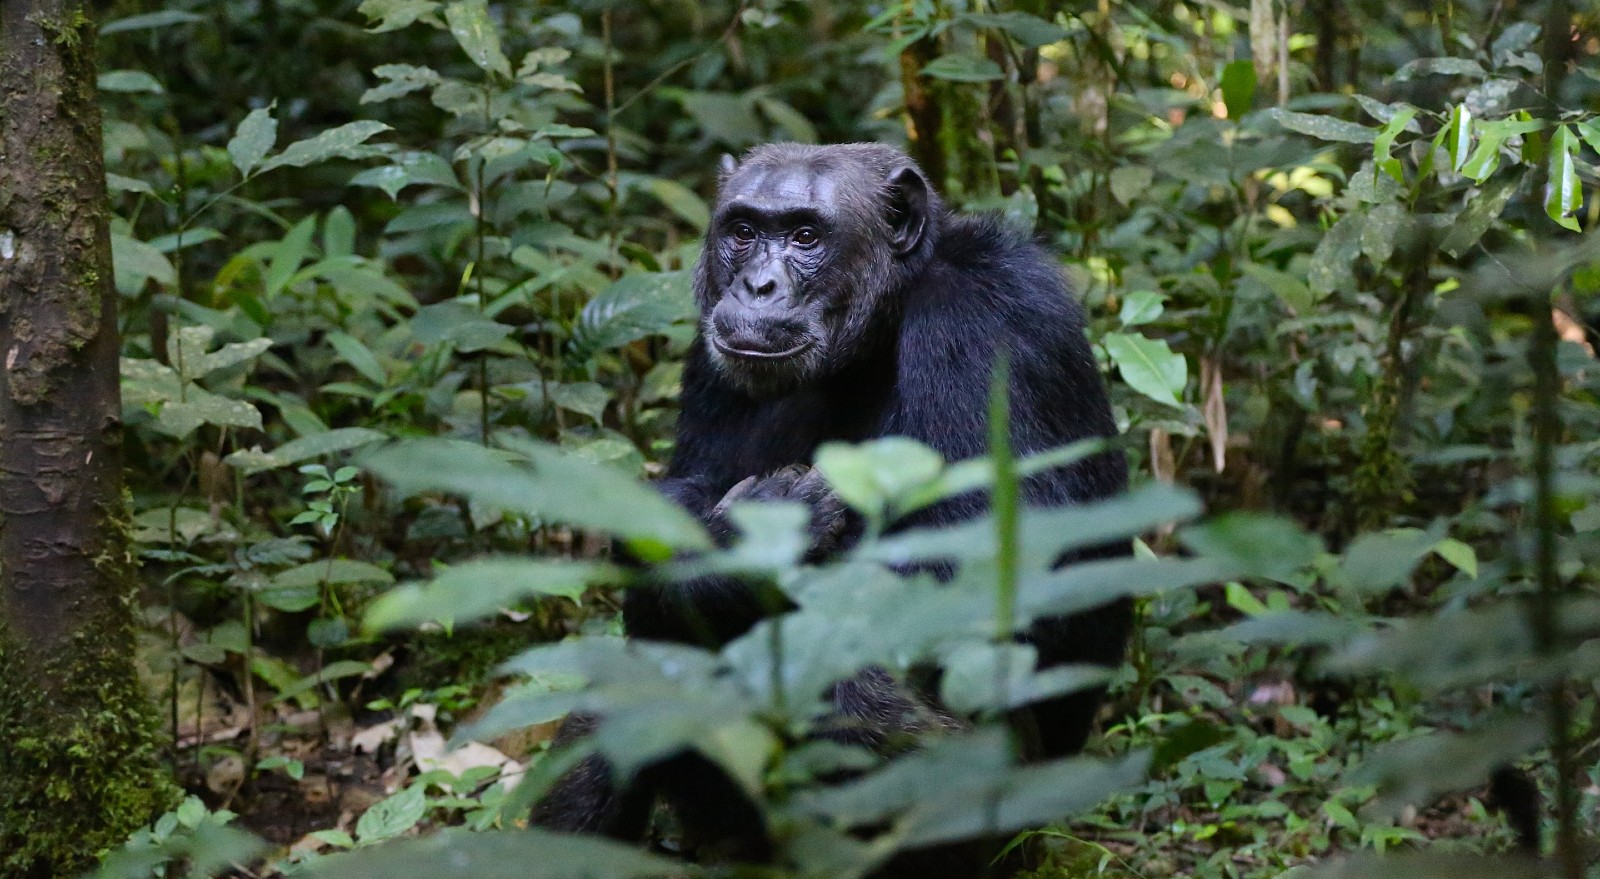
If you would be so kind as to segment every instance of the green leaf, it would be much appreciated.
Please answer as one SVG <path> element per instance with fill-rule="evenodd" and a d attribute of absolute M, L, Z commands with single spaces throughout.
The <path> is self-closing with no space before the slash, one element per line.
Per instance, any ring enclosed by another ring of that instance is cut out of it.
<path fill-rule="evenodd" d="M 646 188 L 674 213 L 687 222 L 697 230 L 703 232 L 709 223 L 710 213 L 708 206 L 700 197 L 683 185 L 674 181 L 662 178 L 652 178 Z"/>
<path fill-rule="evenodd" d="M 1254 262 L 1245 262 L 1240 267 L 1244 275 L 1262 284 L 1298 315 L 1306 316 L 1311 314 L 1317 300 L 1316 296 L 1303 280 L 1288 273 Z"/>
<path fill-rule="evenodd" d="M 1387 174 L 1398 183 L 1405 184 L 1405 178 L 1401 163 L 1392 156 L 1392 144 L 1396 137 L 1407 127 L 1418 112 L 1418 108 L 1408 105 L 1403 105 L 1394 111 L 1374 140 L 1374 173 L 1380 170 Z"/>
<path fill-rule="evenodd" d="M 1160 317 L 1164 308 L 1165 294 L 1150 290 L 1135 290 L 1125 296 L 1119 310 L 1119 321 L 1125 328 L 1149 323 Z"/>
<path fill-rule="evenodd" d="M 362 583 L 389 584 L 394 582 L 394 576 L 386 570 L 371 563 L 348 559 L 331 559 L 310 562 L 287 569 L 273 576 L 271 582 L 274 588 L 285 589 Z"/>
<path fill-rule="evenodd" d="M 380 389 L 387 383 L 387 373 L 377 358 L 366 345 L 354 337 L 340 331 L 334 331 L 327 334 L 327 339 L 343 361 Z"/>
<path fill-rule="evenodd" d="M 259 164 L 275 143 L 277 134 L 277 121 L 273 118 L 270 107 L 252 110 L 241 122 L 227 145 L 227 151 L 233 164 L 246 177 Z"/>
<path fill-rule="evenodd" d="M 603 418 L 605 410 L 611 398 L 611 394 L 600 384 L 593 382 L 577 382 L 573 383 L 551 384 L 549 393 L 552 401 L 559 407 L 585 415 L 594 420 L 597 426 L 603 426 Z"/>
<path fill-rule="evenodd" d="M 164 90 L 160 83 L 148 72 L 137 70 L 113 70 L 100 73 L 97 79 L 97 88 L 103 92 L 137 93 L 143 92 L 162 94 Z"/>
<path fill-rule="evenodd" d="M 1184 355 L 1172 351 L 1165 340 L 1151 339 L 1140 334 L 1106 333 L 1102 341 L 1125 382 L 1135 390 L 1153 400 L 1177 408 L 1182 408 L 1181 398 L 1187 379 L 1187 363 Z"/>
<path fill-rule="evenodd" d="M 1000 80 L 1004 78 L 1004 74 L 998 64 L 990 59 L 979 55 L 963 53 L 946 54 L 935 59 L 922 68 L 921 74 L 933 78 L 949 81 L 973 83 Z"/>
<path fill-rule="evenodd" d="M 958 16 L 958 21 L 977 27 L 999 30 L 1011 37 L 1021 46 L 1027 48 L 1037 48 L 1064 40 L 1069 36 L 1067 31 L 1054 23 L 1033 14 L 1017 11 L 994 13 L 963 13 Z"/>
<path fill-rule="evenodd" d="M 1392 529 L 1386 532 L 1361 534 L 1345 552 L 1341 564 L 1344 580 L 1347 585 L 1363 592 L 1379 592 L 1403 584 L 1415 566 L 1438 544 L 1438 536 L 1419 529 Z"/>
<path fill-rule="evenodd" d="M 372 33 L 381 33 L 396 30 L 407 26 L 426 16 L 430 16 L 441 5 L 433 0 L 363 0 L 357 10 L 376 24 L 368 30 Z"/>
<path fill-rule="evenodd" d="M 1367 216 L 1358 210 L 1348 212 L 1335 223 L 1322 238 L 1313 254 L 1307 274 L 1307 283 L 1319 299 L 1337 291 L 1351 288 L 1354 284 L 1353 267 L 1360 253 L 1361 233 Z"/>
<path fill-rule="evenodd" d="M 1573 215 L 1583 204 L 1582 187 L 1577 175 L 1575 159 L 1577 144 L 1569 125 L 1560 125 L 1552 138 L 1549 158 L 1548 181 L 1546 187 L 1544 205 L 1547 216 L 1561 226 L 1576 232 L 1582 230 Z"/>
<path fill-rule="evenodd" d="M 361 120 L 343 125 L 320 133 L 314 137 L 291 144 L 278 155 L 268 160 L 261 168 L 262 172 L 280 167 L 302 167 L 335 158 L 358 159 L 378 154 L 378 148 L 365 145 L 365 141 L 378 134 L 392 129 L 389 125 L 371 120 Z"/>
<path fill-rule="evenodd" d="M 1458 104 L 1453 110 L 1448 126 L 1448 132 L 1446 142 L 1447 149 L 1452 161 L 1452 170 L 1459 172 L 1468 161 L 1472 135 L 1472 114 L 1465 104 Z"/>
<path fill-rule="evenodd" d="M 1540 718 L 1523 715 L 1504 716 L 1472 732 L 1441 732 L 1378 745 L 1374 753 L 1349 772 L 1348 782 L 1353 785 L 1376 785 L 1379 795 L 1365 810 L 1390 818 L 1408 805 L 1435 801 L 1440 795 L 1476 787 L 1498 766 L 1511 763 L 1544 744 L 1546 730 Z"/>
<path fill-rule="evenodd" d="M 1478 577 L 1478 560 L 1474 549 L 1469 545 L 1453 538 L 1446 538 L 1441 540 L 1434 546 L 1433 551 L 1468 576 L 1474 579 Z"/>
<path fill-rule="evenodd" d="M 149 13 L 129 16 L 111 21 L 101 26 L 98 33 L 102 36 L 122 32 L 145 29 L 152 29 L 202 21 L 204 17 L 188 11 L 171 9 Z"/>
<path fill-rule="evenodd" d="M 505 79 L 511 78 L 511 69 L 509 61 L 502 51 L 499 36 L 490 20 L 485 0 L 456 0 L 447 5 L 445 12 L 446 21 L 452 34 L 474 64 L 485 71 Z"/>
<path fill-rule="evenodd" d="M 1500 181 L 1471 194 L 1467 206 L 1456 216 L 1440 246 L 1442 250 L 1454 256 L 1460 256 L 1479 241 L 1492 224 L 1500 215 L 1520 184 L 1518 179 Z"/>
<path fill-rule="evenodd" d="M 449 567 L 426 583 L 407 583 L 387 592 L 370 606 L 363 622 L 369 630 L 385 630 L 432 621 L 463 623 L 479 620 L 535 597 L 558 597 L 578 601 L 590 583 L 615 583 L 623 579 L 621 570 L 601 563 L 549 559 L 493 558 L 470 561 Z"/>
<path fill-rule="evenodd" d="M 269 453 L 261 451 L 260 447 L 234 452 L 223 460 L 247 476 L 267 470 L 280 468 L 325 455 L 348 450 L 389 438 L 384 433 L 366 428 L 352 427 L 335 429 L 304 436 L 283 444 Z"/>
<path fill-rule="evenodd" d="M 169 259 L 149 244 L 119 233 L 113 232 L 111 236 L 114 282 L 118 291 L 124 295 L 136 295 L 151 280 L 160 285 L 169 286 L 176 283 L 176 271 Z"/>
<path fill-rule="evenodd" d="M 1375 131 L 1359 124 L 1331 117 L 1302 113 L 1275 108 L 1265 112 L 1284 128 L 1326 141 L 1372 144 L 1377 140 Z"/>
<path fill-rule="evenodd" d="M 943 460 L 937 452 L 912 439 L 892 436 L 857 445 L 834 442 L 826 442 L 816 451 L 815 464 L 839 498 L 875 522 L 882 523 L 892 502 L 935 480 L 943 469 Z"/>
<path fill-rule="evenodd" d="M 373 73 L 386 81 L 369 89 L 360 97 L 360 103 L 364 104 L 388 101 L 421 89 L 433 87 L 441 82 L 441 76 L 433 68 L 403 64 L 384 64 L 373 68 Z"/>
<path fill-rule="evenodd" d="M 449 162 L 443 158 L 432 153 L 413 151 L 406 151 L 396 156 L 394 164 L 369 168 L 355 175 L 350 181 L 351 185 L 369 186 L 382 190 L 392 199 L 397 199 L 398 193 L 407 186 L 418 184 L 441 186 L 456 190 L 463 190 L 462 186 Z"/>
<path fill-rule="evenodd" d="M 1131 205 L 1139 198 L 1145 195 L 1154 177 L 1153 169 L 1142 165 L 1125 165 L 1113 169 L 1110 174 L 1109 181 L 1113 196 L 1124 205 Z"/>
<path fill-rule="evenodd" d="M 1228 118 L 1237 122 L 1252 109 L 1257 87 L 1257 77 L 1254 64 L 1251 60 L 1242 59 L 1230 62 L 1224 67 L 1220 83 Z"/>
<path fill-rule="evenodd" d="M 373 805 L 363 812 L 356 825 L 355 836 L 360 843 L 365 844 L 396 837 L 414 827 L 422 818 L 426 811 L 425 785 L 414 784 Z M 405 869 L 406 874 L 415 873 L 414 869 Z"/>
<path fill-rule="evenodd" d="M 807 117 L 788 104 L 775 98 L 763 96 L 755 98 L 756 105 L 771 122 L 781 128 L 787 140 L 802 143 L 819 143 L 819 137 L 815 128 Z M 700 224 L 701 229 L 705 224 Z"/>
<path fill-rule="evenodd" d="M 683 549 L 710 549 L 710 541 L 698 521 L 654 490 L 617 471 L 545 445 L 529 442 L 510 443 L 514 454 L 495 451 L 477 444 L 446 440 L 426 439 L 405 442 L 363 455 L 359 463 L 391 482 L 402 492 L 448 491 L 497 508 Z M 529 467 L 509 460 L 520 456 L 533 466 Z"/>
<path fill-rule="evenodd" d="M 1393 74 L 1393 81 L 1402 82 L 1419 76 L 1434 75 L 1483 77 L 1485 73 L 1481 65 L 1471 59 L 1450 57 L 1412 59 Z"/>
<path fill-rule="evenodd" d="M 642 338 L 660 333 L 677 324 L 693 320 L 698 317 L 687 270 L 670 272 L 640 272 L 627 275 L 613 283 L 585 305 L 574 327 L 572 344 L 576 354 L 585 358 L 606 349 L 616 348 Z"/>

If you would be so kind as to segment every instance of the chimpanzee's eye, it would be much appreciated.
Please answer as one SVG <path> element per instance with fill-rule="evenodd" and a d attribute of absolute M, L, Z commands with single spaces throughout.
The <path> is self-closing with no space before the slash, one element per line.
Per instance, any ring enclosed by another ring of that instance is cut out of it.
<path fill-rule="evenodd" d="M 792 236 L 792 240 L 794 244 L 800 247 L 809 249 L 819 243 L 821 237 L 817 230 L 809 226 L 802 226 L 795 231 Z"/>
<path fill-rule="evenodd" d="M 757 236 L 757 233 L 753 226 L 745 222 L 739 222 L 732 227 L 732 234 L 736 241 L 747 244 L 755 240 Z"/>

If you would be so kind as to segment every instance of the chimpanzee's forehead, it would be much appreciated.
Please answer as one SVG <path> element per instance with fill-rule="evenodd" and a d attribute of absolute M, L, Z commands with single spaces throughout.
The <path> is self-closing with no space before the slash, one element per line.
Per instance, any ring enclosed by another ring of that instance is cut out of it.
<path fill-rule="evenodd" d="M 806 209 L 828 214 L 841 199 L 841 189 L 850 183 L 842 176 L 814 163 L 783 163 L 779 164 L 748 164 L 731 175 L 722 187 L 721 200 L 724 205 L 775 213 Z"/>

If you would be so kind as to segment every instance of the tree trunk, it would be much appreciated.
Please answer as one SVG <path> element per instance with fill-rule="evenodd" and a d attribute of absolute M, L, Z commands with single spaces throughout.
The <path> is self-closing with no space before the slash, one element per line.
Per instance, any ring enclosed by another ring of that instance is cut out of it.
<path fill-rule="evenodd" d="M 73 876 L 170 803 L 172 790 L 155 761 L 153 716 L 134 668 L 133 568 L 127 542 L 121 472 L 117 329 L 93 46 L 94 29 L 76 0 L 0 0 L 0 724 L 0 876 Z"/>

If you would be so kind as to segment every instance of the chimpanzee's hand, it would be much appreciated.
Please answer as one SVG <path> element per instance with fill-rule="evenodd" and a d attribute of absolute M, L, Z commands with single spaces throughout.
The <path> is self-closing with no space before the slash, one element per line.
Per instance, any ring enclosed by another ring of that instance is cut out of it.
<path fill-rule="evenodd" d="M 809 529 L 813 544 L 805 557 L 807 561 L 816 561 L 834 552 L 839 548 L 848 524 L 847 508 L 830 489 L 819 471 L 803 465 L 790 465 L 768 475 L 748 477 L 730 489 L 712 511 L 713 519 L 724 519 L 728 508 L 732 503 L 744 501 L 787 501 L 803 503 L 811 510 Z"/>

